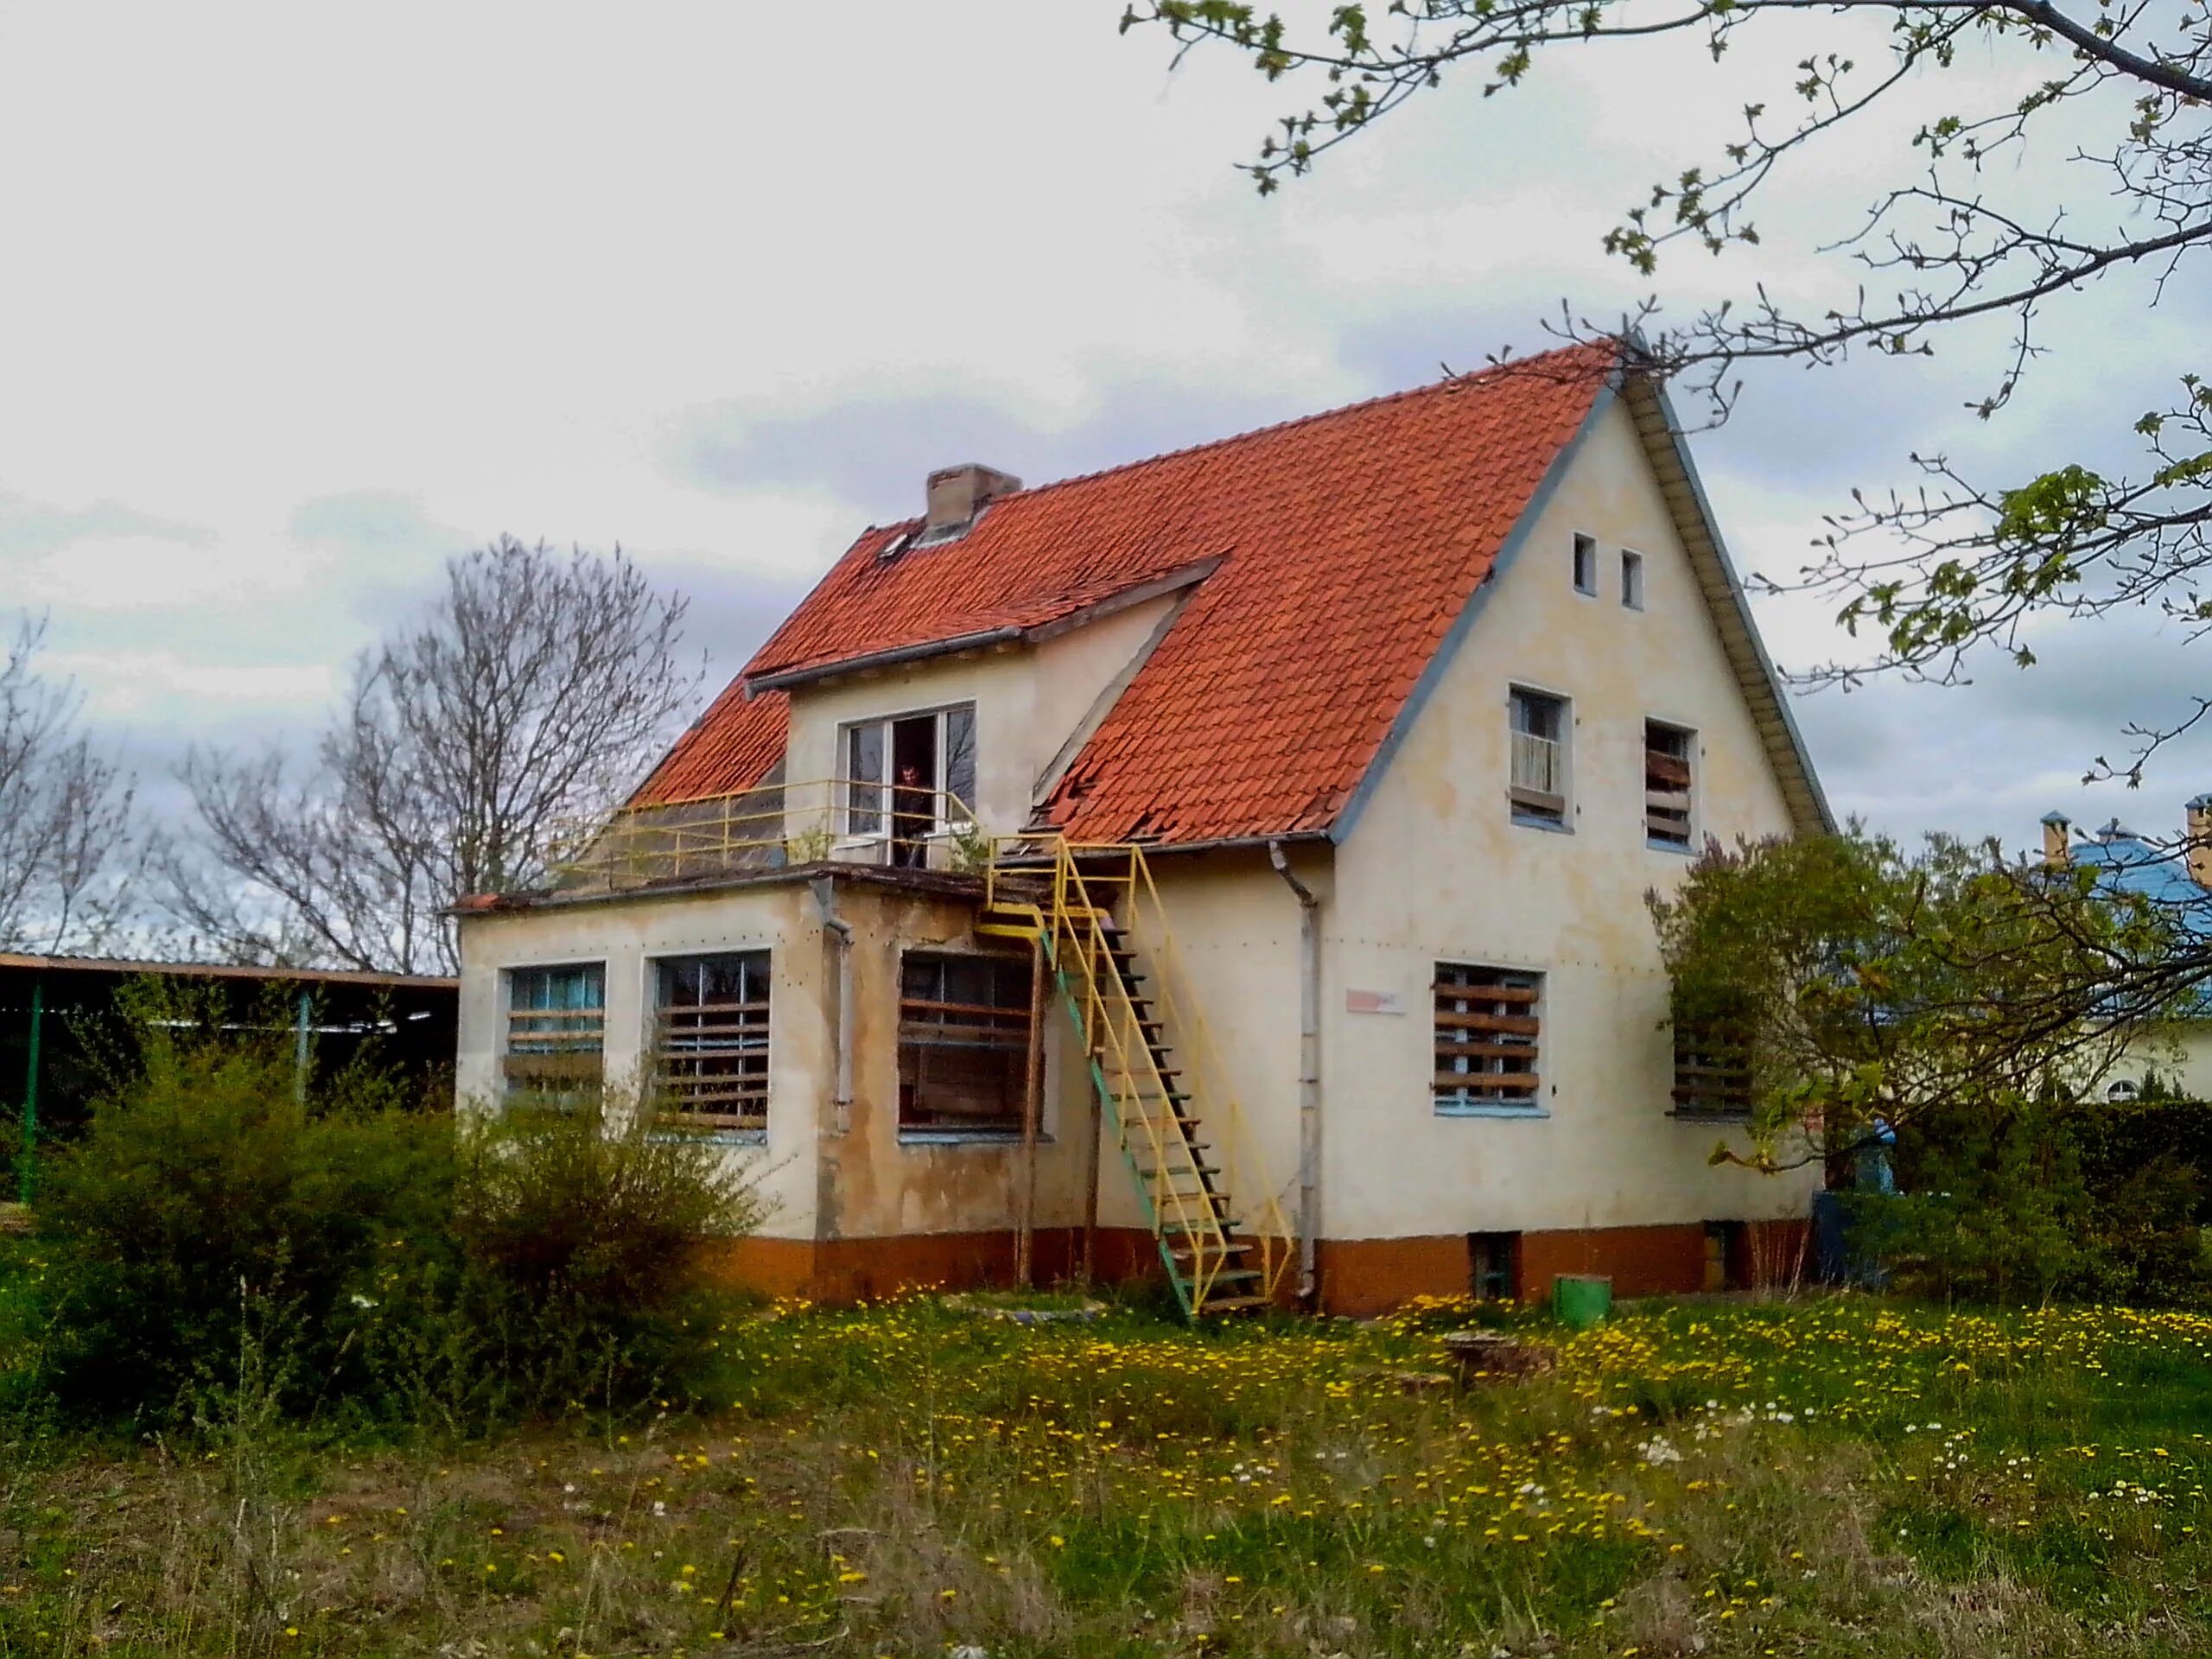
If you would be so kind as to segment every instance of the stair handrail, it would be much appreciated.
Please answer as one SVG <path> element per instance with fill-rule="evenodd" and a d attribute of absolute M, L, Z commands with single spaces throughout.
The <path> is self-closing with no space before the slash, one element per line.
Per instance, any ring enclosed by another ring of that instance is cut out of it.
<path fill-rule="evenodd" d="M 1111 962 L 1111 940 L 1099 920 L 1109 910 L 1091 891 L 1097 876 L 1086 878 L 1077 861 L 1077 849 L 1062 839 L 1054 848 L 1052 903 L 1048 921 L 1056 942 L 1065 938 L 1068 958 L 1082 978 L 1081 1023 L 1094 1063 L 1108 1058 L 1136 1104 L 1135 1125 L 1151 1157 L 1151 1173 L 1140 1179 L 1156 1236 L 1168 1250 L 1166 1224 L 1174 1225 L 1190 1258 L 1187 1289 L 1179 1281 L 1176 1287 L 1193 1317 L 1205 1310 L 1208 1294 L 1231 1259 L 1227 1230 L 1203 1180 L 1197 1193 L 1182 1193 L 1161 1176 L 1169 1173 L 1171 1146 L 1183 1160 L 1193 1156 L 1179 1130 L 1172 1141 L 1166 1131 L 1175 1121 L 1168 1084 L 1143 1035 L 1126 986 Z M 1109 1075 L 1101 1072 L 1102 1095 L 1113 1113 L 1125 1157 L 1130 1146 L 1131 1116 L 1119 1109 Z M 1148 1084 L 1152 1100 L 1141 1097 Z"/>
<path fill-rule="evenodd" d="M 1222 1059 L 1167 917 L 1166 908 L 1142 848 L 1133 844 L 1128 849 L 1132 870 L 1130 932 L 1145 940 L 1160 998 L 1160 1014 L 1196 1085 L 1209 1103 L 1210 1123 L 1218 1128 L 1216 1143 L 1227 1189 L 1236 1195 L 1249 1233 L 1259 1242 L 1265 1294 L 1273 1298 L 1294 1257 L 1294 1235 L 1254 1140 L 1230 1072 Z M 1148 905 L 1150 926 L 1141 926 L 1139 895 Z"/>

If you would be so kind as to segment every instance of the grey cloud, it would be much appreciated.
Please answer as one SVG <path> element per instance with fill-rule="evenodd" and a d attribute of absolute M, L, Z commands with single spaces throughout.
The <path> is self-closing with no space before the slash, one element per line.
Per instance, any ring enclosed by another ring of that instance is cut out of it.
<path fill-rule="evenodd" d="M 972 460 L 1003 467 L 1035 484 L 1092 471 L 1311 412 L 1310 401 L 1288 390 L 1276 396 L 1230 395 L 1202 389 L 1138 382 L 1110 390 L 1091 416 L 1062 430 L 1043 430 L 989 400 L 960 394 L 867 398 L 788 418 L 740 403 L 702 411 L 677 442 L 674 466 L 690 482 L 731 491 L 779 486 L 821 488 L 852 502 L 879 522 L 894 522 L 920 511 L 925 474 L 950 464 Z"/>
<path fill-rule="evenodd" d="M 196 549 L 213 545 L 215 533 L 203 527 L 147 513 L 116 502 L 104 501 L 81 510 L 67 510 L 13 496 L 0 495 L 0 558 L 42 555 L 92 537 L 140 536 L 176 542 Z"/>

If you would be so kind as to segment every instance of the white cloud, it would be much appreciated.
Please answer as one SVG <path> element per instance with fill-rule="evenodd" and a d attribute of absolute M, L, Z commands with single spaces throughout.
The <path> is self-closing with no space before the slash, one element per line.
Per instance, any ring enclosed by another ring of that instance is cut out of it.
<path fill-rule="evenodd" d="M 375 632 L 430 595 L 443 557 L 500 533 L 627 549 L 652 571 L 699 590 L 697 641 L 727 672 L 864 521 L 911 512 L 928 464 L 976 457 L 1045 478 L 1408 385 L 1502 346 L 1535 346 L 1560 294 L 1605 316 L 1637 290 L 1598 240 L 1656 177 L 1712 156 L 1735 122 L 1746 68 L 1788 79 L 1796 40 L 1786 29 L 1717 67 L 1694 46 L 1560 55 L 1520 90 L 1485 101 L 1464 75 L 1265 201 L 1236 170 L 1291 99 L 1230 54 L 1197 53 L 1174 71 L 1163 38 L 1116 35 L 1120 1 L 862 0 L 836 10 L 401 0 L 357 14 L 268 0 L 185 9 L 138 3 L 10 10 L 0 65 L 0 217 L 18 254 L 0 264 L 0 603 L 52 607 L 56 664 L 73 664 L 97 713 L 160 756 L 189 741 L 309 728 Z M 2021 474 L 2155 401 L 2168 332 L 2120 328 L 2121 308 L 2099 298 L 2016 413 L 1985 429 L 1962 414 L 1989 343 L 1921 363 L 1758 380 L 1751 417 L 1695 443 L 1732 543 L 1749 563 L 1786 572 L 1850 485 L 1903 479 L 1916 440 Z M 2055 728 L 1981 687 L 1948 705 L 1889 692 L 1805 708 L 1837 797 L 1901 828 L 2012 812 L 2017 791 L 2055 787 L 2117 706 L 2078 694 Z M 1682 302 L 1764 278 L 1794 291 L 1827 291 L 1850 272 L 1810 251 L 1870 188 L 1863 134 L 1813 152 L 1755 256 L 1670 255 L 1662 274 Z M 1821 606 L 1765 604 L 1779 655 L 1803 662 L 1836 648 Z M 1918 101 L 2011 84 L 2008 57 L 1975 60 Z M 2155 686 L 2186 680 L 2171 639 L 2135 647 Z M 1805 29 L 1880 57 L 1878 33 L 1817 17 Z"/>

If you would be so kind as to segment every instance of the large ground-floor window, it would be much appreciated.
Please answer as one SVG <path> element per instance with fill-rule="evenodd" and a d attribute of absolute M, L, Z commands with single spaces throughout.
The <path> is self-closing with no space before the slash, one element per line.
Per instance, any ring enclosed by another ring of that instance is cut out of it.
<path fill-rule="evenodd" d="M 672 1127 L 723 1134 L 765 1135 L 768 1103 L 772 958 L 763 950 L 662 958 L 655 963 L 656 1003 L 653 1032 L 653 1075 L 658 1122 Z"/>
<path fill-rule="evenodd" d="M 565 1108 L 595 1098 L 602 1086 L 605 1009 L 605 970 L 603 963 L 518 967 L 507 972 L 507 1027 L 502 1068 L 507 1102 L 512 1106 Z"/>
<path fill-rule="evenodd" d="M 915 951 L 907 951 L 902 961 L 898 1058 L 899 1128 L 902 1132 L 963 1132 L 983 1135 L 1019 1135 L 1023 1124 L 1032 1017 L 1032 962 L 1028 957 Z"/>

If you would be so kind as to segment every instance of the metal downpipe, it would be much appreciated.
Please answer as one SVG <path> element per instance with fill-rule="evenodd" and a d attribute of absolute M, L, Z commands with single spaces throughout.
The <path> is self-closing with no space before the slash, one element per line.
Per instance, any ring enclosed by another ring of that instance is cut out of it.
<path fill-rule="evenodd" d="M 824 929 L 836 940 L 837 969 L 836 1058 L 833 1103 L 834 1132 L 842 1135 L 849 1130 L 853 1093 L 852 1005 L 853 1001 L 853 932 L 850 924 L 837 916 L 833 877 L 819 876 L 809 880 L 808 887 L 820 911 Z"/>
<path fill-rule="evenodd" d="M 1310 1310 L 1318 1300 L 1317 1243 L 1320 1223 L 1319 1163 L 1321 1126 L 1321 1090 L 1319 1062 L 1320 988 L 1319 899 L 1291 869 L 1281 841 L 1268 842 L 1270 865 L 1295 894 L 1300 907 L 1300 1073 L 1298 1247 L 1300 1274 L 1298 1295 L 1300 1304 Z"/>

